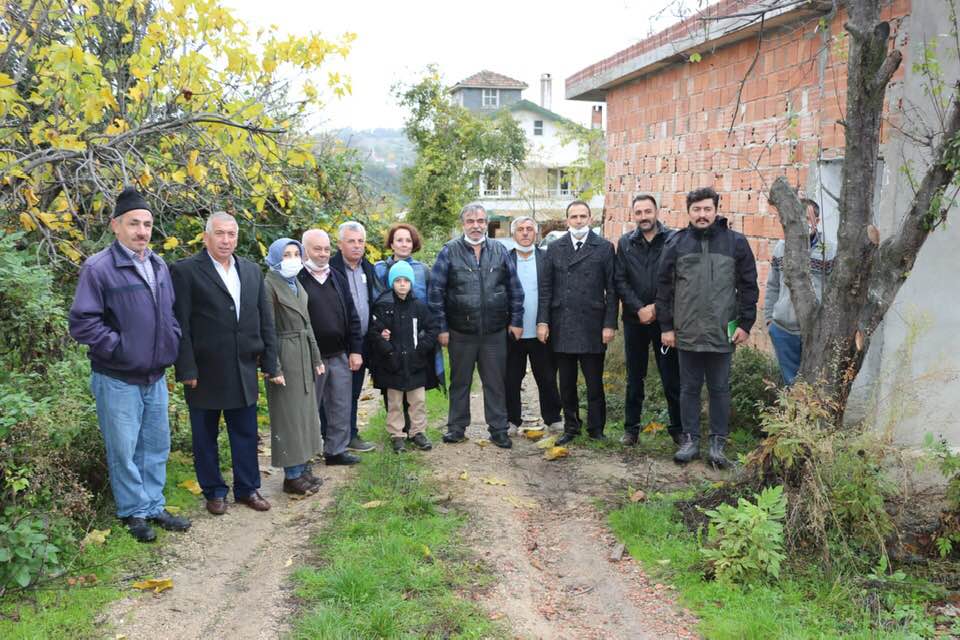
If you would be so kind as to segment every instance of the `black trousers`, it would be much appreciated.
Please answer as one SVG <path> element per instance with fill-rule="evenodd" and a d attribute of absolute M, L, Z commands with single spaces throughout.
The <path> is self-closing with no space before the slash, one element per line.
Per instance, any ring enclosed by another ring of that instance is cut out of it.
<path fill-rule="evenodd" d="M 584 376 L 587 394 L 587 433 L 593 436 L 603 435 L 606 419 L 606 404 L 603 383 L 603 373 L 605 353 L 589 353 L 583 354 L 555 353 L 559 377 L 559 388 L 564 418 L 564 432 L 574 434 L 579 433 L 581 426 L 577 380 L 578 376 L 578 365 Z"/>
<path fill-rule="evenodd" d="M 520 427 L 522 421 L 521 398 L 521 384 L 525 376 L 528 358 L 537 386 L 541 416 L 546 426 L 560 421 L 561 402 L 557 385 L 557 370 L 551 348 L 535 338 L 516 340 L 508 333 L 507 340 L 506 390 L 507 419 L 511 423 Z"/>
<path fill-rule="evenodd" d="M 662 350 L 660 326 L 656 323 L 645 325 L 624 321 L 623 330 L 627 383 L 625 395 L 624 420 L 624 428 L 626 432 L 638 434 L 641 427 L 643 404 L 645 397 L 645 380 L 648 370 L 648 349 L 652 346 L 667 404 L 670 421 L 667 432 L 679 434 L 682 430 L 682 424 L 680 410 L 680 378 L 678 354 L 676 349 L 669 348 L 665 355 Z"/>
<path fill-rule="evenodd" d="M 218 442 L 220 415 L 223 414 L 230 444 L 233 474 L 233 489 L 235 498 L 244 498 L 253 494 L 261 486 L 257 445 L 257 408 L 255 404 L 247 407 L 226 410 L 189 408 L 195 469 L 198 482 L 206 499 L 227 497 L 228 488 L 220 472 Z"/>
<path fill-rule="evenodd" d="M 700 393 L 705 379 L 709 394 L 709 419 L 710 435 L 727 437 L 731 405 L 730 376 L 732 352 L 697 352 L 680 350 L 679 355 L 681 382 L 681 414 L 684 433 L 700 438 Z"/>

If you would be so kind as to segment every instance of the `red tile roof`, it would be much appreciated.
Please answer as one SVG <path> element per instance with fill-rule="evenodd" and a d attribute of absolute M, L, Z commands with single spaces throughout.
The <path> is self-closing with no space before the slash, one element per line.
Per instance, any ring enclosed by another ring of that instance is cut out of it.
<path fill-rule="evenodd" d="M 484 70 L 470 76 L 454 85 L 451 90 L 462 88 L 487 88 L 510 89 L 524 89 L 529 88 L 527 84 L 521 81 L 488 70 Z"/>

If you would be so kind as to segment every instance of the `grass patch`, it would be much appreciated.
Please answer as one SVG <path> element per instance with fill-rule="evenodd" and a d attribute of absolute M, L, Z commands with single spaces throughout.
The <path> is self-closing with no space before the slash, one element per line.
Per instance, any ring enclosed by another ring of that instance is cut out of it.
<path fill-rule="evenodd" d="M 0 638 L 7 640 L 24 640 L 42 638 L 71 638 L 75 640 L 104 637 L 103 629 L 97 627 L 96 620 L 106 605 L 130 593 L 131 577 L 157 577 L 149 573 L 163 543 L 176 543 L 177 535 L 157 528 L 158 543 L 148 545 L 136 542 L 116 518 L 105 515 L 93 528 L 112 530 L 103 545 L 90 545 L 79 551 L 69 551 L 65 557 L 75 556 L 74 561 L 65 563 L 67 568 L 63 576 L 49 581 L 26 593 L 7 595 L 0 604 Z M 198 498 L 176 484 L 195 477 L 191 458 L 175 453 L 168 463 L 165 493 L 168 506 L 179 507 L 185 515 L 197 508 Z M 85 583 L 70 587 L 66 581 L 70 578 L 77 579 L 82 576 Z"/>
<path fill-rule="evenodd" d="M 400 638 L 505 638 L 506 632 L 489 620 L 479 607 L 460 595 L 486 586 L 489 579 L 481 565 L 474 561 L 459 540 L 464 517 L 439 510 L 432 499 L 439 489 L 428 477 L 421 453 L 396 454 L 382 450 L 365 455 L 354 479 L 339 491 L 329 525 L 318 537 L 318 566 L 302 568 L 296 572 L 297 595 L 306 602 L 305 612 L 295 626 L 293 638 L 323 639 Z M 428 413 L 433 420 L 446 413 L 446 398 L 437 392 L 428 393 Z M 386 442 L 382 412 L 371 420 L 370 436 Z M 370 501 L 382 501 L 378 507 L 363 508 Z"/>
<path fill-rule="evenodd" d="M 652 576 L 677 587 L 682 603 L 702 619 L 698 631 L 709 639 L 766 639 L 845 638 L 858 639 L 931 637 L 934 633 L 933 620 L 925 614 L 924 584 L 903 584 L 898 590 L 884 593 L 882 607 L 865 607 L 865 591 L 845 575 L 831 580 L 812 565 L 802 566 L 797 564 L 785 567 L 778 581 L 739 587 L 704 579 L 697 537 L 683 527 L 673 503 L 676 496 L 655 496 L 647 503 L 626 506 L 610 514 L 609 522 L 616 535 Z"/>

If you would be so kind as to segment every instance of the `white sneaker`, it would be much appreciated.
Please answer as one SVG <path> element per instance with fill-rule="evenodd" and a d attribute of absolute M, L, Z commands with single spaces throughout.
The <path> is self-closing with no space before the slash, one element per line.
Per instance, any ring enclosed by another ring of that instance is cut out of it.
<path fill-rule="evenodd" d="M 518 435 L 519 427 L 511 422 L 508 422 L 508 435 L 510 436 L 514 436 Z"/>
<path fill-rule="evenodd" d="M 548 430 L 551 432 L 563 432 L 563 421 L 558 421 L 548 425 Z"/>

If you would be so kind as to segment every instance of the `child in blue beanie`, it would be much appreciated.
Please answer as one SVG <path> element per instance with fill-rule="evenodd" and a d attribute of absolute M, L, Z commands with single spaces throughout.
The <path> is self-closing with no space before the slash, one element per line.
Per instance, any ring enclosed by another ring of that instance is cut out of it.
<path fill-rule="evenodd" d="M 370 366 L 375 387 L 381 390 L 386 397 L 387 413 L 386 425 L 395 453 L 404 452 L 407 438 L 419 449 L 428 450 L 433 447 L 425 433 L 426 423 L 425 390 L 439 386 L 433 362 L 439 328 L 425 301 L 419 300 L 413 293 L 415 278 L 413 270 L 406 261 L 399 261 L 390 268 L 388 275 L 389 290 L 380 295 L 373 306 L 368 338 L 373 357 Z M 404 402 L 409 406 L 410 423 L 409 434 L 404 433 Z"/>

